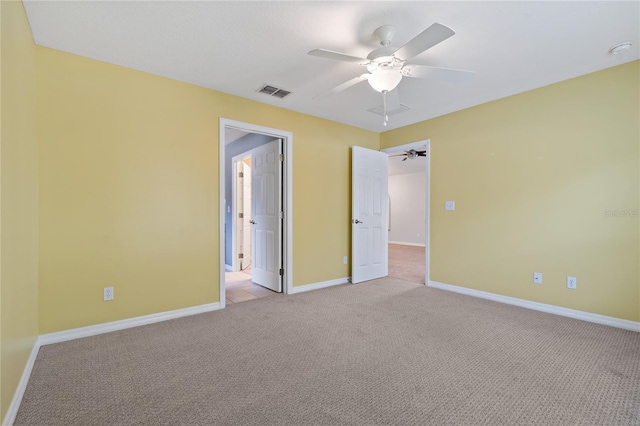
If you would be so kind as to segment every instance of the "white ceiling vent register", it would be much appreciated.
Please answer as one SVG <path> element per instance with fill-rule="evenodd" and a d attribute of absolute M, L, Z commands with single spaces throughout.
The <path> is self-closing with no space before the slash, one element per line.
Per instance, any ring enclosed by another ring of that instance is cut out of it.
<path fill-rule="evenodd" d="M 259 93 L 263 93 L 268 95 L 271 96 L 279 98 L 284 98 L 289 95 L 291 94 L 291 92 L 277 87 L 272 85 L 266 84 L 259 88 L 258 91 Z"/>
<path fill-rule="evenodd" d="M 386 113 L 387 116 L 391 116 L 407 111 L 411 110 L 411 107 L 408 106 L 403 104 L 399 104 L 401 105 L 397 108 L 393 110 L 387 110 Z M 383 116 L 385 115 L 384 110 L 384 105 L 380 105 L 376 107 L 367 110 L 373 113 L 378 115 Z"/>

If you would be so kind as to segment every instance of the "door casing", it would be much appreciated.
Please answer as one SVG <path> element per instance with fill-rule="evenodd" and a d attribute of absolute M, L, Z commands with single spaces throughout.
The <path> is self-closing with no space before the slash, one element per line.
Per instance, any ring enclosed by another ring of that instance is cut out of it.
<path fill-rule="evenodd" d="M 282 194 L 283 200 L 284 216 L 282 246 L 284 276 L 283 277 L 283 293 L 287 294 L 292 292 L 293 286 L 293 205 L 292 201 L 293 187 L 292 183 L 293 169 L 293 136 L 292 132 L 229 119 L 220 117 L 219 122 L 219 272 L 219 307 L 224 308 L 226 304 L 225 293 L 225 202 L 224 194 L 225 182 L 225 152 L 226 140 L 225 129 L 231 128 L 251 133 L 257 133 L 283 139 L 283 150 L 284 158 Z"/>
<path fill-rule="evenodd" d="M 243 198 L 247 196 L 244 191 L 240 186 L 244 186 L 244 180 L 246 177 L 242 179 L 238 177 L 238 173 L 243 171 L 243 162 L 247 157 L 247 153 L 243 153 L 233 157 L 231 162 L 233 179 L 232 190 L 232 208 L 234 224 L 231 227 L 232 231 L 231 242 L 232 261 L 231 268 L 231 272 L 237 272 L 243 269 L 240 266 L 246 262 L 239 262 L 240 245 L 244 246 L 240 241 L 239 222 L 237 213 L 241 210 L 245 211 L 244 206 L 239 206 L 239 199 L 241 193 Z M 245 246 L 243 252 L 245 259 L 247 256 L 247 251 Z M 244 218 L 248 220 L 249 218 L 245 213 Z M 225 266 L 228 268 L 228 264 Z"/>
<path fill-rule="evenodd" d="M 389 155 L 396 154 L 412 149 L 426 149 L 427 153 L 426 159 L 425 186 L 427 193 L 425 199 L 425 251 L 425 285 L 429 285 L 430 269 L 430 196 L 431 192 L 430 183 L 430 164 L 431 160 L 430 139 L 427 139 L 417 142 L 386 148 L 381 150 Z"/>

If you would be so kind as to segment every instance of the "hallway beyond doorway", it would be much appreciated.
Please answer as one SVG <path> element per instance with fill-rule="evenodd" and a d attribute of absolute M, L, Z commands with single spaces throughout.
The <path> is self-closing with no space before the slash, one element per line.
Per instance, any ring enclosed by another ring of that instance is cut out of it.
<path fill-rule="evenodd" d="M 253 284 L 251 280 L 250 267 L 248 271 L 230 272 L 225 272 L 226 304 L 231 304 L 280 294 L 256 284 Z"/>
<path fill-rule="evenodd" d="M 412 282 L 425 284 L 425 247 L 396 244 L 389 244 L 389 277 L 395 278 Z"/>

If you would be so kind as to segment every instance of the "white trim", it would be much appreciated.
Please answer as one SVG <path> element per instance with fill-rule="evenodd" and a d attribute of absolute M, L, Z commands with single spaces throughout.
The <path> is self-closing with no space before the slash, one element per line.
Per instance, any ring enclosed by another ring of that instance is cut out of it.
<path fill-rule="evenodd" d="M 237 212 L 240 208 L 237 204 L 238 184 L 239 183 L 237 177 L 239 172 L 238 167 L 238 163 L 242 162 L 245 158 L 250 157 L 250 151 L 247 151 L 232 157 L 231 162 L 233 181 L 231 187 L 232 187 L 231 214 L 232 221 L 231 228 L 231 247 L 232 257 L 231 272 L 237 272 L 241 271 L 239 262 L 238 261 L 238 248 L 237 239 L 238 235 L 236 219 L 237 219 Z M 228 266 L 225 262 L 225 267 Z M 227 145 L 225 140 L 225 146 Z"/>
<path fill-rule="evenodd" d="M 89 326 L 42 335 L 39 337 L 40 345 L 44 345 L 62 342 L 106 333 L 135 327 L 202 313 L 214 311 L 220 309 L 220 304 L 216 302 L 186 308 L 163 312 L 121 320 Z"/>
<path fill-rule="evenodd" d="M 228 272 L 234 272 L 234 270 L 233 266 L 229 265 L 225 263 L 225 271 Z"/>
<path fill-rule="evenodd" d="M 41 345 L 39 336 L 35 341 L 29 357 L 23 371 L 22 375 L 15 392 L 6 414 L 2 423 L 3 426 L 11 426 L 14 422 L 20 406 L 36 359 Z"/>
<path fill-rule="evenodd" d="M 2 423 L 3 426 L 11 426 L 15 422 L 15 418 L 22 401 L 34 364 L 41 346 L 77 339 L 140 326 L 193 315 L 214 311 L 221 308 L 218 302 L 201 305 L 122 320 L 42 335 L 37 338 L 33 347 L 29 358 L 24 368 L 22 376 L 8 410 Z"/>
<path fill-rule="evenodd" d="M 561 307 L 497 294 L 467 288 L 433 281 L 429 281 L 428 286 L 444 290 L 498 302 L 517 306 L 543 312 L 581 320 L 637 332 L 640 332 L 640 322 L 636 322 L 628 320 Z"/>
<path fill-rule="evenodd" d="M 333 286 L 343 284 L 350 283 L 350 276 L 342 278 L 320 282 L 297 286 L 293 287 L 289 293 L 289 294 L 293 294 L 316 290 Z"/>
<path fill-rule="evenodd" d="M 392 241 L 388 241 L 389 244 L 392 244 L 410 246 L 425 247 L 427 246 L 423 243 L 414 243 L 406 242 Z"/>
<path fill-rule="evenodd" d="M 238 268 L 236 249 L 236 229 L 237 203 L 236 199 L 238 190 L 237 187 L 238 180 L 236 177 L 238 172 L 237 167 L 237 163 L 234 161 L 238 156 L 232 158 L 231 163 L 232 172 L 231 170 L 232 181 L 231 188 L 232 188 L 231 201 L 231 221 L 232 219 L 231 228 L 231 271 L 236 272 Z M 225 243 L 225 270 L 228 265 L 226 262 L 226 240 Z M 225 206 L 227 203 L 225 197 Z M 225 210 L 225 219 L 227 213 Z M 223 237 L 226 238 L 226 233 Z"/>
<path fill-rule="evenodd" d="M 220 117 L 219 122 L 219 220 L 219 268 L 220 272 L 219 283 L 219 300 L 220 308 L 224 308 L 226 304 L 225 293 L 225 270 L 223 266 L 225 262 L 225 228 L 225 201 L 224 196 L 225 174 L 225 128 L 232 128 L 241 130 L 251 133 L 256 133 L 273 136 L 284 140 L 283 148 L 284 154 L 284 194 L 284 210 L 285 217 L 283 245 L 284 259 L 284 279 L 283 292 L 288 295 L 293 289 L 293 168 L 293 133 L 291 132 L 233 120 Z"/>
<path fill-rule="evenodd" d="M 425 148 L 427 156 L 426 157 L 425 184 L 426 191 L 425 204 L 425 241 L 424 245 L 425 249 L 425 283 L 430 283 L 430 198 L 431 194 L 430 179 L 430 166 L 431 160 L 430 139 L 426 139 L 424 140 L 402 145 L 382 149 L 381 152 L 389 154 L 420 148 Z"/>

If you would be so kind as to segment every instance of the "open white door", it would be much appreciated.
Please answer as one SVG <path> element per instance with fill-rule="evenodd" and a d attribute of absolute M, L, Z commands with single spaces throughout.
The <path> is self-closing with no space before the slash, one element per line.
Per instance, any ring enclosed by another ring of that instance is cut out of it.
<path fill-rule="evenodd" d="M 356 283 L 387 276 L 388 270 L 388 154 L 381 152 L 354 146 L 352 150 L 352 282 Z"/>
<path fill-rule="evenodd" d="M 282 291 L 280 268 L 281 268 L 281 221 L 282 208 L 281 197 L 281 166 L 280 155 L 282 151 L 281 140 L 277 139 L 251 151 L 251 176 L 252 198 L 251 202 L 252 210 L 251 220 L 252 226 L 252 242 L 251 246 L 252 256 L 252 282 L 278 292 Z"/>

